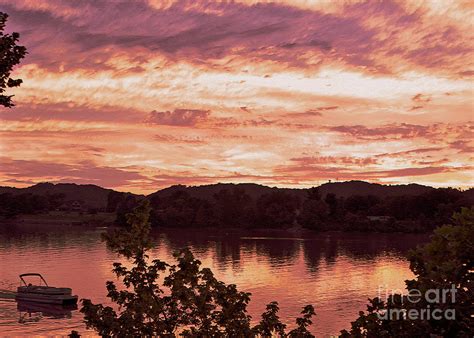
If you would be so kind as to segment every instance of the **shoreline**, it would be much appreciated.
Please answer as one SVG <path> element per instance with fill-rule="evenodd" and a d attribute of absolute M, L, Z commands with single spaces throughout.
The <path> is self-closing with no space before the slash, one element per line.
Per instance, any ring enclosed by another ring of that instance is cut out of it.
<path fill-rule="evenodd" d="M 30 228 L 49 230 L 57 230 L 63 228 L 82 230 L 80 229 L 88 230 L 96 228 L 119 229 L 123 227 L 114 224 L 115 218 L 115 214 L 111 213 L 102 213 L 98 215 L 78 215 L 69 213 L 60 217 L 57 215 L 46 214 L 34 215 L 22 215 L 15 219 L 1 220 L 2 225 L 0 227 L 20 227 L 26 229 Z M 333 229 L 317 230 L 308 229 L 300 227 L 278 228 L 254 227 L 210 227 L 186 227 L 182 228 L 176 227 L 152 227 L 152 232 L 170 232 L 186 230 L 198 232 L 198 231 L 213 232 L 220 235 L 228 233 L 263 233 L 284 234 L 294 237 L 310 238 L 318 234 L 326 235 L 335 234 L 397 234 L 430 235 L 432 231 L 417 232 L 395 231 L 366 231 Z"/>

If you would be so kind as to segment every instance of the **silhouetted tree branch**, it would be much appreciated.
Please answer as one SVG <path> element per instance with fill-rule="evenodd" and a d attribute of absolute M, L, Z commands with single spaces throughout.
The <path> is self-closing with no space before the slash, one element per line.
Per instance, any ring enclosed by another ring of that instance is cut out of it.
<path fill-rule="evenodd" d="M 0 105 L 7 107 L 11 107 L 14 106 L 11 99 L 13 95 L 4 95 L 6 88 L 17 87 L 22 83 L 22 79 L 12 79 L 10 76 L 11 71 L 15 65 L 19 64 L 20 60 L 26 56 L 26 48 L 17 44 L 19 40 L 19 33 L 14 32 L 11 34 L 4 33 L 6 23 L 8 16 L 6 13 L 0 12 Z"/>

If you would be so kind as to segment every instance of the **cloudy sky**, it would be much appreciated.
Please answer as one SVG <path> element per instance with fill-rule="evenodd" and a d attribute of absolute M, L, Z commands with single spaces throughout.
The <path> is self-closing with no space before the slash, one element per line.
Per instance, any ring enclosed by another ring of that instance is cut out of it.
<path fill-rule="evenodd" d="M 467 187 L 474 181 L 473 34 L 474 1 L 349 2 L 292 0 L 269 3 L 242 1 L 223 3 L 187 1 L 42 1 L 0 0 L 0 10 L 10 14 L 7 31 L 18 31 L 29 53 L 14 73 L 25 81 L 22 86 L 12 91 L 16 105 L 13 109 L 0 108 L 0 185 L 27 186 L 40 181 L 90 183 L 121 190 L 146 193 L 175 184 L 197 185 L 219 182 L 253 182 L 275 186 L 306 187 L 332 181 L 358 179 L 388 184 L 413 182 L 437 186 Z"/>

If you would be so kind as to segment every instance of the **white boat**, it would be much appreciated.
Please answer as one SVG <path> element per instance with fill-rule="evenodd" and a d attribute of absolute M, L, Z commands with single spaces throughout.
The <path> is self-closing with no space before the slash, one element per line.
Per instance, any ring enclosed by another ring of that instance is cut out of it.
<path fill-rule="evenodd" d="M 65 305 L 70 304 L 76 304 L 79 296 L 72 295 L 72 288 L 56 287 L 50 287 L 40 273 L 26 273 L 19 276 L 23 285 L 19 286 L 15 298 L 18 301 L 23 301 L 40 303 Z M 23 277 L 35 276 L 40 278 L 39 285 L 34 285 L 30 283 L 27 284 Z"/>

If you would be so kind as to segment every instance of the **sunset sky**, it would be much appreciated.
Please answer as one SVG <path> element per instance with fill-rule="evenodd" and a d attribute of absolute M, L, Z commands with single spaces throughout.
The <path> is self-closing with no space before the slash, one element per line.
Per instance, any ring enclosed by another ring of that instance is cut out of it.
<path fill-rule="evenodd" d="M 383 2 L 306 1 L 298 0 L 263 3 L 240 1 L 225 3 L 187 1 L 42 1 L 0 0 L 0 11 L 8 13 L 7 32 L 20 32 L 20 42 L 27 47 L 29 54 L 15 70 L 14 76 L 24 80 L 22 86 L 10 91 L 17 106 L 11 109 L 0 107 L 0 185 L 23 187 L 42 181 L 89 183 L 125 191 L 146 193 L 175 184 L 197 185 L 221 182 L 252 182 L 281 187 L 308 187 L 326 182 L 357 179 L 388 184 L 415 182 L 434 186 L 469 187 L 474 182 L 473 31 L 474 1 L 431 1 Z"/>

